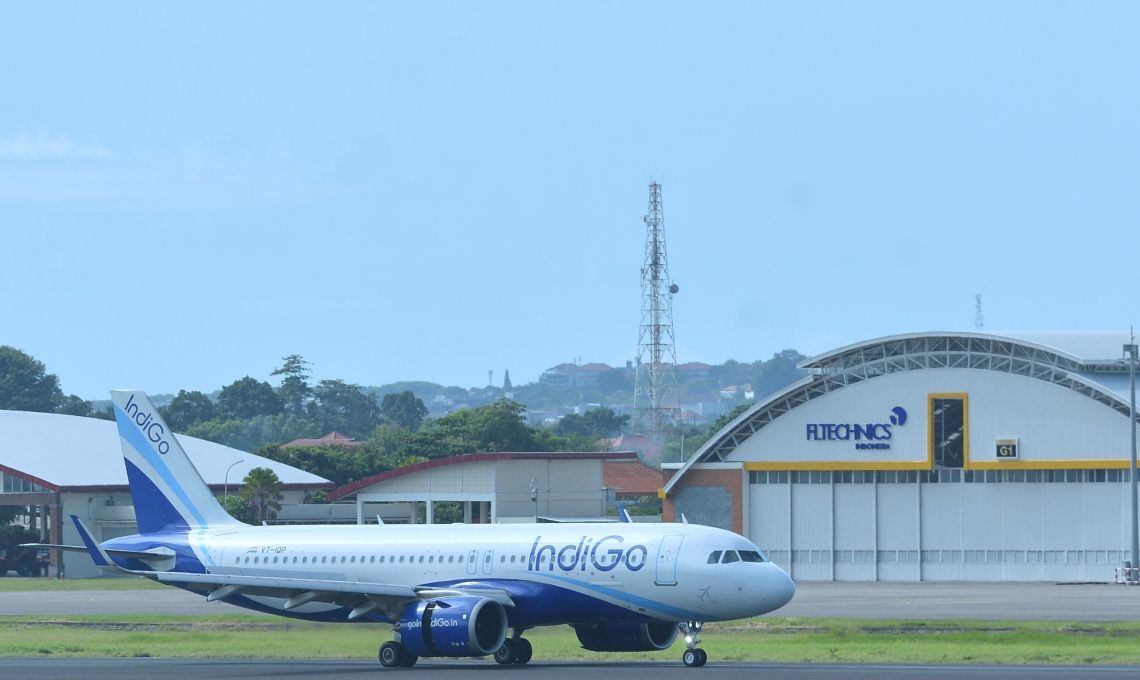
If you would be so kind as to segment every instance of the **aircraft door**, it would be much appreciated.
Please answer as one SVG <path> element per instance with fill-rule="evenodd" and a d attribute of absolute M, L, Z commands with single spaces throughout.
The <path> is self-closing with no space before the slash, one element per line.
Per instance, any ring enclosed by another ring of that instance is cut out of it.
<path fill-rule="evenodd" d="M 483 575 L 491 575 L 493 567 L 494 550 L 489 550 L 484 553 L 483 566 Z"/>
<path fill-rule="evenodd" d="M 467 574 L 472 576 L 476 575 L 477 571 L 478 556 L 479 552 L 478 550 L 471 550 L 468 555 L 466 569 Z"/>
<path fill-rule="evenodd" d="M 684 537 L 680 535 L 665 535 L 659 545 L 656 567 L 655 585 L 664 586 L 670 586 L 677 585 L 676 566 L 680 547 Z"/>

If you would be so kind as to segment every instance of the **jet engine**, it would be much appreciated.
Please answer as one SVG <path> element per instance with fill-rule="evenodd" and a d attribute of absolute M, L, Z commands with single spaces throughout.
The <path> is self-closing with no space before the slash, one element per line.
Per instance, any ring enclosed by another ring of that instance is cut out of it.
<path fill-rule="evenodd" d="M 625 651 L 655 651 L 665 649 L 672 645 L 678 633 L 678 625 L 674 623 L 620 624 L 607 623 L 601 624 L 578 624 L 574 625 L 578 639 L 582 647 L 588 650 L 602 652 Z"/>
<path fill-rule="evenodd" d="M 406 607 L 398 624 L 399 640 L 411 654 L 418 656 L 439 657 L 483 656 L 494 653 L 504 642 L 508 626 L 506 612 L 501 604 L 488 598 L 470 597 L 455 597 L 412 603 Z"/>

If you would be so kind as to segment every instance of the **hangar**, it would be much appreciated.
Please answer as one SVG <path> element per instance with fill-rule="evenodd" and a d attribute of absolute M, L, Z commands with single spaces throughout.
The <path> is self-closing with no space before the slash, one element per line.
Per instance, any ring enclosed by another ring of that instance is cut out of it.
<path fill-rule="evenodd" d="M 80 537 L 67 517 L 75 514 L 89 527 L 98 541 L 136 532 L 134 512 L 116 426 L 112 421 L 64 415 L 0 410 L 0 505 L 29 507 L 33 525 L 49 543 L 81 544 Z M 255 467 L 271 468 L 282 481 L 283 505 L 299 505 L 307 491 L 333 487 L 330 481 L 290 466 L 205 440 L 179 435 L 178 439 L 211 489 L 219 494 L 237 491 L 244 476 Z M 63 571 L 69 579 L 104 575 L 85 554 L 62 553 Z M 61 551 L 52 551 L 51 575 L 59 573 Z"/>
<path fill-rule="evenodd" d="M 664 515 L 667 521 L 683 512 L 689 520 L 731 529 L 749 537 L 797 579 L 846 581 L 923 580 L 1110 581 L 1129 555 L 1130 517 L 1129 461 L 1131 430 L 1128 363 L 1122 358 L 1128 332 L 1050 332 L 1030 333 L 930 332 L 890 336 L 845 346 L 801 362 L 810 375 L 753 406 L 712 436 L 685 464 L 664 465 Z"/>

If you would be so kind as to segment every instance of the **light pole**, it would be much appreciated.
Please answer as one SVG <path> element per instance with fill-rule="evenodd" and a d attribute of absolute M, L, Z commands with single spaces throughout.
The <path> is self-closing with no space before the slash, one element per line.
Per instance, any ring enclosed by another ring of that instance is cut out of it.
<path fill-rule="evenodd" d="M 538 521 L 538 482 L 536 478 L 532 478 L 529 487 L 531 498 L 534 504 L 535 511 L 534 512 L 536 524 Z"/>
<path fill-rule="evenodd" d="M 1138 530 L 1138 500 L 1137 455 L 1136 407 L 1136 395 L 1135 372 L 1137 356 L 1137 346 L 1132 337 L 1133 343 L 1124 345 L 1123 349 L 1129 360 L 1130 394 L 1130 416 L 1129 420 L 1131 439 L 1130 474 L 1131 498 L 1131 568 L 1128 572 L 1127 580 L 1131 585 L 1140 582 L 1140 530 Z"/>
<path fill-rule="evenodd" d="M 227 467 L 224 479 L 224 498 L 223 505 L 226 506 L 228 505 L 228 475 L 234 466 L 244 462 L 244 459 L 239 459 Z"/>

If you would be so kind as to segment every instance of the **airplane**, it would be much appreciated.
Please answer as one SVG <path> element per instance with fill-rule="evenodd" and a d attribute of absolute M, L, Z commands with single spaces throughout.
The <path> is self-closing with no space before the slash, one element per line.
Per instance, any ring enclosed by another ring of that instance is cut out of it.
<path fill-rule="evenodd" d="M 673 644 L 679 632 L 685 633 L 684 666 L 701 667 L 708 655 L 698 644 L 704 622 L 740 619 L 774 611 L 790 601 L 796 589 L 791 577 L 748 540 L 727 530 L 687 523 L 558 524 L 249 526 L 231 517 L 217 501 L 146 394 L 137 390 L 111 390 L 112 399 L 139 532 L 98 543 L 78 516 L 70 516 L 85 545 L 33 544 L 37 547 L 87 552 L 103 570 L 142 576 L 240 607 L 304 620 L 390 624 L 394 638 L 380 645 L 377 656 L 382 667 L 412 667 L 420 657 L 491 657 L 501 665 L 521 665 L 530 662 L 534 648 L 522 634 L 538 626 L 571 625 L 583 649 L 600 652 L 665 650 Z"/>

